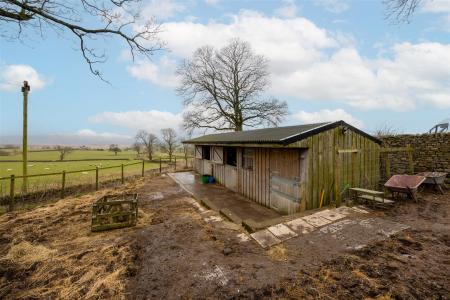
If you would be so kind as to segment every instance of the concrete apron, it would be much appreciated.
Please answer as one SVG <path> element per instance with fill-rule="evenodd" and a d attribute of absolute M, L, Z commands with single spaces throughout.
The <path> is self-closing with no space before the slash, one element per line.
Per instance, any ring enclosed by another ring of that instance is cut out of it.
<path fill-rule="evenodd" d="M 239 234 L 238 238 L 246 243 L 250 237 L 262 247 L 266 249 L 294 238 L 307 238 L 310 234 L 319 235 L 325 238 L 330 238 L 345 241 L 347 249 L 358 249 L 363 247 L 365 242 L 373 239 L 383 239 L 408 228 L 408 226 L 378 218 L 367 218 L 368 208 L 361 206 L 350 207 L 342 206 L 337 208 L 308 211 L 294 215 L 282 216 L 272 210 L 261 206 L 227 189 L 217 185 L 211 184 L 204 185 L 199 182 L 199 178 L 191 172 L 168 173 L 169 175 L 175 181 L 197 201 L 208 208 L 218 212 L 223 216 L 252 233 L 248 235 L 244 233 Z M 359 232 L 366 237 L 365 241 L 355 239 L 347 232 Z M 216 222 L 221 220 L 216 216 L 206 217 L 205 222 Z M 203 212 L 205 208 L 195 202 L 198 209 Z M 252 218 L 261 218 L 261 222 L 256 222 Z"/>
<path fill-rule="evenodd" d="M 402 224 L 378 218 L 361 218 L 361 215 L 369 213 L 365 207 L 356 207 L 352 208 L 344 206 L 336 209 L 329 209 L 317 212 L 313 214 L 290 221 L 271 226 L 265 229 L 249 234 L 262 248 L 269 248 L 293 238 L 308 238 L 312 233 L 321 240 L 332 239 L 345 244 L 347 249 L 359 249 L 365 246 L 367 242 L 374 240 L 382 240 L 410 227 Z"/>
<path fill-rule="evenodd" d="M 255 231 L 260 227 L 262 223 L 266 223 L 276 219 L 282 217 L 279 213 L 269 208 L 262 206 L 255 202 L 248 199 L 243 196 L 217 184 L 204 184 L 200 183 L 200 176 L 191 172 L 168 173 L 168 175 L 175 181 L 187 192 L 192 195 L 192 197 L 205 206 L 218 212 L 236 224 L 242 225 L 250 231 Z"/>

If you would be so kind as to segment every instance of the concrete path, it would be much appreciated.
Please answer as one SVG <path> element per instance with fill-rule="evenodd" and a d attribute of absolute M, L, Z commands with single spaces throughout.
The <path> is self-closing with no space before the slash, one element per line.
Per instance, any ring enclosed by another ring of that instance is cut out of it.
<path fill-rule="evenodd" d="M 309 238 L 312 232 L 317 236 L 321 236 L 323 239 L 330 238 L 346 244 L 346 249 L 355 249 L 362 248 L 366 242 L 376 239 L 384 239 L 409 227 L 405 225 L 389 221 L 379 218 L 362 218 L 356 217 L 369 213 L 365 207 L 347 207 L 343 206 L 336 209 L 329 209 L 321 211 L 287 222 L 271 226 L 266 229 L 255 232 L 249 235 L 262 247 L 268 248 L 294 238 Z M 361 235 L 364 239 L 360 239 Z"/>
<path fill-rule="evenodd" d="M 260 222 L 280 217 L 281 215 L 275 211 L 260 205 L 224 187 L 217 184 L 202 184 L 200 180 L 200 176 L 191 172 L 179 172 L 177 173 L 169 173 L 169 176 L 175 180 L 178 184 L 195 198 L 199 200 L 204 200 L 207 206 L 213 206 L 212 209 L 219 211 L 227 210 L 237 217 L 241 220 L 251 219 Z"/>

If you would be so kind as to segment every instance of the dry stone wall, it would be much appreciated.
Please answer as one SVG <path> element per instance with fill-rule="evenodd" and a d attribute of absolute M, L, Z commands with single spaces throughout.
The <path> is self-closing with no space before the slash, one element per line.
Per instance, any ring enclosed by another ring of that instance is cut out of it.
<path fill-rule="evenodd" d="M 425 171 L 437 171 L 449 173 L 448 178 L 450 177 L 450 133 L 441 133 L 437 134 L 431 134 L 409 135 L 410 134 L 380 137 L 383 142 L 383 147 L 413 147 L 413 159 L 414 171 L 415 173 Z M 408 173 L 408 156 L 406 152 L 388 153 L 388 155 L 391 165 L 391 174 L 404 174 Z M 382 162 L 382 167 L 381 174 L 386 174 L 385 170 L 385 166 Z"/>

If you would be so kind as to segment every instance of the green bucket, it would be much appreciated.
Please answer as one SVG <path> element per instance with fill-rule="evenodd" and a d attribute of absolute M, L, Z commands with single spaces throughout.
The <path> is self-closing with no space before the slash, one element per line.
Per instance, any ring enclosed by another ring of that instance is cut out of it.
<path fill-rule="evenodd" d="M 209 183 L 209 179 L 210 175 L 202 175 L 201 180 L 202 183 L 205 184 Z"/>

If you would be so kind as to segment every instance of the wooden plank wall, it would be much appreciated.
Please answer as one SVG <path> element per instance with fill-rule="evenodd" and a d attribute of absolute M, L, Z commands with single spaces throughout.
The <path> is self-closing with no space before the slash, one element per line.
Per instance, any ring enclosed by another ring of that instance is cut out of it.
<path fill-rule="evenodd" d="M 202 174 L 203 174 L 203 160 L 198 158 L 195 158 L 194 163 L 194 168 L 197 173 Z"/>
<path fill-rule="evenodd" d="M 216 182 L 217 182 L 220 184 L 225 185 L 226 176 L 225 175 L 225 165 L 221 164 L 213 164 L 213 174 L 212 174 L 215 178 Z"/>
<path fill-rule="evenodd" d="M 220 164 L 213 164 L 213 174 L 220 183 L 227 186 L 227 180 L 237 180 L 237 191 L 243 195 L 262 205 L 270 207 L 270 171 L 276 168 L 282 171 L 277 176 L 292 178 L 299 176 L 304 172 L 306 178 L 300 192 L 302 201 L 299 210 L 318 208 L 320 204 L 320 196 L 323 189 L 324 197 L 323 206 L 339 202 L 343 191 L 345 187 L 359 187 L 373 189 L 378 189 L 380 175 L 379 170 L 379 156 L 380 146 L 373 141 L 349 129 L 344 134 L 341 127 L 338 127 L 312 136 L 304 140 L 291 144 L 285 148 L 298 148 L 290 152 L 282 149 L 276 151 L 272 148 L 254 148 L 255 155 L 252 170 L 242 169 L 242 148 L 238 148 L 238 153 L 237 179 L 228 178 L 225 170 L 225 166 Z M 204 166 L 196 160 L 195 166 L 199 174 Z M 292 166 L 300 166 L 300 164 L 305 165 L 305 170 L 298 169 L 294 170 Z M 352 152 L 338 153 L 342 149 L 358 151 Z M 302 157 L 300 153 L 307 147 L 307 154 Z M 281 157 L 276 158 L 278 152 Z"/>
<path fill-rule="evenodd" d="M 307 181 L 304 193 L 306 201 L 306 205 L 305 209 L 311 209 L 320 207 L 320 199 L 321 191 L 324 190 L 324 199 L 323 206 L 341 201 L 341 195 L 345 187 L 360 187 L 372 189 L 378 189 L 377 185 L 379 181 L 379 154 L 380 146 L 373 141 L 355 132 L 348 129 L 344 135 L 341 126 L 334 129 L 314 135 L 304 140 L 289 145 L 289 147 L 303 147 L 308 148 L 308 156 L 307 160 L 308 168 Z M 341 149 L 354 149 L 358 152 L 337 153 Z"/>
<path fill-rule="evenodd" d="M 227 188 L 236 192 L 238 192 L 238 174 L 237 167 L 232 166 L 228 165 L 225 165 L 225 177 L 224 184 Z"/>
<path fill-rule="evenodd" d="M 264 206 L 270 207 L 270 175 L 269 171 L 270 167 L 270 148 L 255 148 L 254 151 L 253 170 L 243 169 L 240 165 L 238 169 L 239 174 L 238 179 L 239 192 L 245 196 Z M 238 159 L 238 163 L 242 163 L 242 159 Z M 242 153 L 242 148 L 238 153 Z M 241 157 L 239 154 L 237 158 Z"/>

